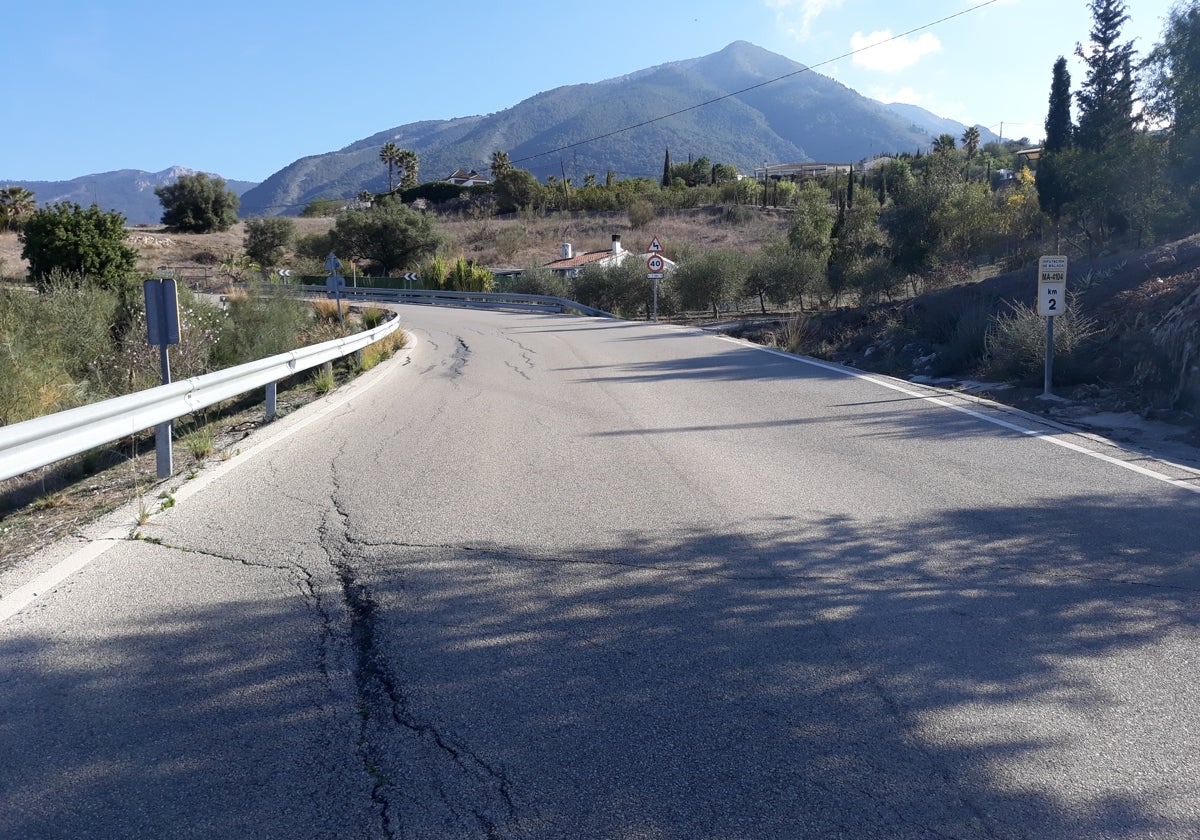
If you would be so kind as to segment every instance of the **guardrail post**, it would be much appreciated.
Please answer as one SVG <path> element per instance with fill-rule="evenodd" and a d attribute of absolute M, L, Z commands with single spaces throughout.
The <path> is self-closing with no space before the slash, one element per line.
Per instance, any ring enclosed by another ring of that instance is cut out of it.
<path fill-rule="evenodd" d="M 265 394 L 265 419 L 269 422 L 275 418 L 277 407 L 277 382 L 272 381 L 266 385 Z"/>

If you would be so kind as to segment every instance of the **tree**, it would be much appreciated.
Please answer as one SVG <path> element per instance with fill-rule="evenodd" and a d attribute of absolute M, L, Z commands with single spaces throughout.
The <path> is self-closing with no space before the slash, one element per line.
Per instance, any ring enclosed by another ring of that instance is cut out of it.
<path fill-rule="evenodd" d="M 227 189 L 225 179 L 218 177 L 210 178 L 205 172 L 182 176 L 173 184 L 155 188 L 154 192 L 163 208 L 162 223 L 168 227 L 182 232 L 205 233 L 228 230 L 236 222 L 240 200 L 235 193 Z"/>
<path fill-rule="evenodd" d="M 785 242 L 774 242 L 766 245 L 753 259 L 747 269 L 743 290 L 744 295 L 759 297 L 761 310 L 765 313 L 767 299 L 780 307 L 797 300 L 803 310 L 803 294 L 808 293 L 824 294 L 825 263 L 811 255 L 798 252 Z"/>
<path fill-rule="evenodd" d="M 1066 161 L 1064 154 L 1072 147 L 1074 130 L 1071 119 L 1071 103 L 1070 78 L 1065 57 L 1060 56 L 1054 64 L 1048 111 L 1044 126 L 1046 134 L 1035 180 L 1039 206 L 1056 224 L 1069 197 L 1069 191 L 1066 179 Z"/>
<path fill-rule="evenodd" d="M 1092 0 L 1089 4 L 1093 18 L 1089 49 L 1077 44 L 1076 53 L 1087 66 L 1087 77 L 1075 97 L 1080 111 L 1075 141 L 1082 149 L 1095 152 L 1128 142 L 1133 135 L 1134 125 L 1133 107 L 1134 91 L 1132 64 L 1134 53 L 1132 42 L 1119 43 L 1122 25 L 1128 21 L 1124 0 Z"/>
<path fill-rule="evenodd" d="M 350 210 L 339 216 L 332 231 L 334 245 L 342 258 L 360 258 L 370 260 L 385 275 L 389 275 L 395 270 L 413 266 L 422 258 L 435 252 L 441 241 L 430 217 L 413 210 L 394 200 L 385 200 L 370 208 Z"/>
<path fill-rule="evenodd" d="M 510 161 L 508 152 L 497 150 L 492 153 L 490 170 L 494 180 L 498 180 L 506 173 L 513 169 L 513 165 Z"/>
<path fill-rule="evenodd" d="M 382 146 L 379 153 L 379 159 L 388 167 L 388 192 L 394 192 L 394 168 L 399 162 L 400 149 L 394 143 L 389 141 Z"/>
<path fill-rule="evenodd" d="M 743 290 L 748 270 L 746 258 L 741 253 L 730 251 L 712 251 L 690 260 L 679 266 L 673 273 L 672 280 L 678 290 L 681 304 L 687 309 L 711 308 L 715 317 L 719 316 L 719 306 L 730 301 Z"/>
<path fill-rule="evenodd" d="M 25 218 L 36 209 L 35 194 L 24 187 L 10 185 L 0 191 L 0 230 L 20 230 Z"/>
<path fill-rule="evenodd" d="M 669 151 L 669 147 L 667 147 L 665 153 L 663 171 L 661 182 L 661 185 L 664 189 L 670 187 L 671 183 L 671 167 Z"/>
<path fill-rule="evenodd" d="M 965 169 L 965 178 L 969 180 L 971 176 L 971 164 L 979 150 L 981 139 L 979 128 L 976 126 L 971 126 L 966 128 L 961 138 L 962 147 L 967 161 Z"/>
<path fill-rule="evenodd" d="M 126 285 L 137 263 L 137 252 L 125 244 L 125 218 L 116 211 L 103 212 L 94 204 L 85 211 L 76 203 L 60 202 L 51 207 L 36 210 L 27 217 L 19 234 L 23 246 L 22 257 L 28 261 L 30 278 L 43 289 L 53 275 L 68 275 L 106 288 L 119 289 Z"/>
<path fill-rule="evenodd" d="M 280 217 L 268 217 L 247 220 L 245 227 L 244 250 L 251 260 L 266 268 L 280 264 L 286 250 L 295 242 L 296 230 L 295 223 L 292 219 Z"/>
<path fill-rule="evenodd" d="M 541 196 L 542 188 L 536 177 L 527 170 L 511 168 L 498 177 L 493 186 L 498 204 L 498 209 L 502 212 L 510 212 L 532 207 Z"/>
<path fill-rule="evenodd" d="M 1169 15 L 1161 42 L 1154 47 L 1144 64 L 1146 114 L 1153 125 L 1166 128 L 1168 140 L 1167 159 L 1172 179 L 1183 188 L 1193 209 L 1200 210 L 1200 0 L 1192 0 L 1188 4 L 1177 7 Z"/>
<path fill-rule="evenodd" d="M 978 127 L 974 126 L 970 126 L 964 132 L 961 139 L 962 145 L 967 158 L 968 162 L 973 159 L 979 148 L 981 137 Z"/>
<path fill-rule="evenodd" d="M 930 150 L 935 154 L 939 154 L 948 155 L 956 149 L 956 142 L 954 137 L 946 132 L 934 139 Z"/>
<path fill-rule="evenodd" d="M 799 253 L 808 253 L 821 262 L 827 262 L 832 244 L 830 239 L 836 217 L 834 209 L 830 203 L 828 192 L 815 181 L 810 179 L 805 181 L 801 188 L 797 191 L 795 220 L 790 228 L 787 236 L 790 246 Z"/>
<path fill-rule="evenodd" d="M 419 182 L 418 176 L 419 160 L 418 155 L 413 150 L 401 149 L 397 151 L 397 165 L 402 173 L 400 184 L 400 189 L 405 190 L 416 187 Z"/>

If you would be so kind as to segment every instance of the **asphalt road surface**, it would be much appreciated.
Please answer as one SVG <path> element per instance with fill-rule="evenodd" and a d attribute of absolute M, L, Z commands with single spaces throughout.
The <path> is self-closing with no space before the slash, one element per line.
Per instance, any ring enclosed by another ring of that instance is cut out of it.
<path fill-rule="evenodd" d="M 883 378 L 859 376 L 686 329 L 568 317 L 402 308 L 417 346 L 338 395 L 268 427 L 275 437 L 181 488 L 177 504 L 140 528 L 142 539 L 76 540 L 91 561 L 0 623 L 0 838 L 620 838 L 626 840 L 797 838 L 1200 838 L 1200 478 L 1171 464 L 1048 427 L 1010 411 Z M 69 552 L 62 549 L 0 582 L 4 596 Z"/>

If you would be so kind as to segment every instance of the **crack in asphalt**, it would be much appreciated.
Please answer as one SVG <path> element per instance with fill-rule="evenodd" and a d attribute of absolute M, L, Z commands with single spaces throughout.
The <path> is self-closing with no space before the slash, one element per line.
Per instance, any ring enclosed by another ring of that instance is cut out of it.
<path fill-rule="evenodd" d="M 511 362 L 505 361 L 505 366 L 514 371 L 514 372 L 528 381 L 531 381 L 531 378 L 526 370 L 524 370 Z"/>
<path fill-rule="evenodd" d="M 477 833 L 488 840 L 503 836 L 502 828 L 516 820 L 517 812 L 510 781 L 502 768 L 494 766 L 442 728 L 417 716 L 380 638 L 379 605 L 369 586 L 361 580 L 351 561 L 350 549 L 357 545 L 350 533 L 351 514 L 344 504 L 335 456 L 332 478 L 332 512 L 320 525 L 321 544 L 339 584 L 348 619 L 347 635 L 351 646 L 360 722 L 358 749 L 365 769 L 373 781 L 371 798 L 378 808 L 383 832 L 390 838 L 408 837 L 409 810 L 430 813 L 431 803 L 420 799 L 419 792 L 403 786 L 399 780 L 414 769 L 390 748 L 396 736 L 407 733 L 411 740 L 397 748 L 418 753 L 423 761 L 427 783 L 446 813 L 464 837 Z"/>
<path fill-rule="evenodd" d="M 457 348 L 451 358 L 450 374 L 454 377 L 462 376 L 470 357 L 470 348 L 463 339 L 462 337 L 457 337 Z"/>

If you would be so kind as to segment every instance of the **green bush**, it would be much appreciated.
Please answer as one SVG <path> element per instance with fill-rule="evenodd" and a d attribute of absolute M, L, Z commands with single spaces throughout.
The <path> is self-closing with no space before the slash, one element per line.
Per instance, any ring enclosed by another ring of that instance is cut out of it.
<path fill-rule="evenodd" d="M 1004 379 L 1018 380 L 1033 379 L 1045 368 L 1046 320 L 1033 308 L 1020 302 L 1010 304 L 1010 311 L 995 316 L 985 336 L 984 375 Z M 1054 378 L 1064 382 L 1076 382 L 1086 377 L 1089 364 L 1087 353 L 1091 342 L 1100 332 L 1096 320 L 1079 314 L 1077 301 L 1072 295 L 1063 314 L 1054 319 Z"/>
<path fill-rule="evenodd" d="M 278 217 L 248 219 L 245 225 L 244 249 L 249 258 L 264 267 L 278 266 L 282 261 L 286 251 L 293 244 L 296 234 L 295 222 L 291 219 Z"/>
<path fill-rule="evenodd" d="M 125 244 L 125 218 L 116 211 L 104 213 L 95 204 L 85 210 L 77 204 L 63 202 L 38 210 L 28 216 L 21 231 L 22 255 L 29 263 L 29 277 L 42 288 L 53 276 L 77 278 L 78 282 L 115 288 L 129 283 L 137 261 L 137 252 Z"/>
<path fill-rule="evenodd" d="M 281 291 L 277 291 L 265 296 L 231 297 L 228 302 L 229 319 L 224 323 L 220 336 L 213 350 L 213 359 L 218 367 L 227 367 L 292 350 L 298 345 L 297 337 L 308 328 L 312 321 L 311 309 L 303 302 Z"/>
<path fill-rule="evenodd" d="M 552 271 L 544 265 L 534 264 L 525 270 L 517 277 L 508 283 L 505 291 L 517 294 L 526 294 L 562 297 L 570 297 L 571 291 L 570 284 L 563 275 Z"/>
<path fill-rule="evenodd" d="M 201 233 L 227 230 L 236 223 L 240 200 L 236 193 L 227 189 L 225 180 L 220 177 L 211 178 L 205 173 L 180 176 L 175 183 L 155 188 L 154 192 L 163 208 L 162 223 L 168 227 L 179 231 Z"/>
<path fill-rule="evenodd" d="M 630 224 L 634 229 L 641 229 L 652 223 L 657 216 L 657 210 L 653 203 L 646 199 L 638 199 L 629 204 L 627 213 Z"/>

